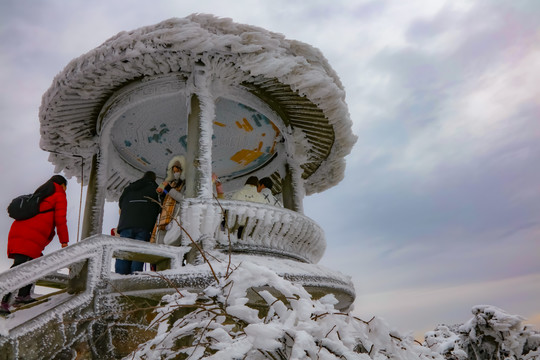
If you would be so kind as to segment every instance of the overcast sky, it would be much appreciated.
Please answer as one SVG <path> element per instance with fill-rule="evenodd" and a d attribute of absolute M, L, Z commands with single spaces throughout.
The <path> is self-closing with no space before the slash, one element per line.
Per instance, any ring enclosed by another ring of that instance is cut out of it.
<path fill-rule="evenodd" d="M 72 59 L 86 53 L 119 32 L 154 24 L 172 17 L 184 17 L 192 13 L 209 13 L 284 34 L 288 38 L 303 41 L 321 50 L 344 83 L 355 134 L 360 138 L 348 158 L 345 179 L 334 188 L 305 199 L 305 212 L 325 229 L 328 246 L 322 264 L 352 276 L 357 291 L 356 313 L 362 317 L 381 316 L 400 331 L 420 333 L 433 329 L 438 323 L 460 323 L 470 319 L 472 305 L 489 304 L 523 316 L 540 329 L 540 41 L 540 0 L 510 0 L 446 1 L 428 0 L 304 1 L 274 0 L 122 1 L 0 0 L 0 170 L 1 197 L 4 208 L 15 195 L 31 192 L 56 171 L 39 147 L 38 111 L 43 93 L 51 86 L 53 79 Z M 72 240 L 76 240 L 81 187 L 73 178 L 69 182 L 69 228 Z M 0 242 L 0 270 L 5 270 L 13 263 L 4 255 L 10 222 L 6 214 L 0 218 L 0 230 L 5 241 Z M 46 252 L 60 248 L 56 239 Z"/>

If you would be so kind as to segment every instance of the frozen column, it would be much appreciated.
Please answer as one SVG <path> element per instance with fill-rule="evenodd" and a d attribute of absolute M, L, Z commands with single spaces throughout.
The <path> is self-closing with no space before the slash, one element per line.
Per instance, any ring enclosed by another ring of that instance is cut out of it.
<path fill-rule="evenodd" d="M 207 73 L 202 65 L 196 65 L 192 77 L 194 87 L 194 91 L 191 96 L 188 118 L 187 145 L 187 155 L 186 196 L 189 198 L 212 198 L 212 185 L 211 181 L 212 167 L 212 147 L 213 121 L 215 117 L 215 106 L 213 97 L 210 92 Z"/>

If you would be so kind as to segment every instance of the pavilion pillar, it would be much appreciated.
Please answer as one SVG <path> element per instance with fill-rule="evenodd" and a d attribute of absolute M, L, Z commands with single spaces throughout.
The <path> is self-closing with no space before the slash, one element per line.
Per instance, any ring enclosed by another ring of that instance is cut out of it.
<path fill-rule="evenodd" d="M 99 189 L 98 180 L 99 156 L 98 154 L 94 154 L 92 158 L 90 175 L 87 190 L 81 235 L 81 239 L 85 239 L 93 235 L 101 233 L 101 230 L 103 221 L 104 195 L 103 193 L 106 189 Z"/>
<path fill-rule="evenodd" d="M 215 107 L 213 98 L 210 93 L 207 81 L 207 75 L 202 65 L 198 70 L 193 73 L 196 92 L 191 95 L 190 106 L 188 117 L 187 146 L 187 159 L 188 167 L 186 177 L 186 197 L 212 198 L 212 184 L 211 180 L 212 170 L 212 146 L 213 120 L 215 117 Z"/>
<path fill-rule="evenodd" d="M 199 98 L 196 94 L 192 94 L 190 104 L 188 119 L 187 142 L 186 165 L 187 163 L 186 176 L 186 186 L 185 195 L 189 198 L 193 198 L 197 196 L 198 185 L 202 176 L 199 167 L 198 159 L 200 155 L 200 137 L 199 120 L 201 111 Z"/>
<path fill-rule="evenodd" d="M 303 206 L 302 202 L 304 190 L 297 187 L 302 185 L 300 170 L 288 163 L 285 166 L 285 176 L 282 182 L 282 190 L 283 204 L 285 208 L 301 213 L 303 213 Z"/>

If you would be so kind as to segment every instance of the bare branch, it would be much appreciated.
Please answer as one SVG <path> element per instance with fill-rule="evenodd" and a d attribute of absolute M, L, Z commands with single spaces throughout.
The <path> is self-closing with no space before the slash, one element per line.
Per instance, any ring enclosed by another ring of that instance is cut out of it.
<path fill-rule="evenodd" d="M 227 217 L 223 208 L 218 198 L 214 195 L 213 195 L 219 207 L 220 207 L 222 216 L 224 220 L 224 226 L 227 233 L 229 247 L 228 248 L 228 259 L 229 257 L 226 273 L 226 279 L 229 275 L 229 272 L 231 268 L 232 256 L 232 245 L 228 223 Z"/>

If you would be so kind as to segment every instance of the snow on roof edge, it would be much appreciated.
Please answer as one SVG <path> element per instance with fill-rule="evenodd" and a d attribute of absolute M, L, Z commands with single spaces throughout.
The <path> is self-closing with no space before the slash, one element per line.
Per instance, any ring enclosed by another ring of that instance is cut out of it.
<path fill-rule="evenodd" d="M 96 48 L 71 61 L 54 79 L 52 85 L 43 96 L 39 113 L 42 137 L 39 145 L 46 151 L 56 151 L 79 155 L 88 158 L 97 151 L 98 141 L 91 133 L 95 128 L 95 119 L 87 118 L 88 129 L 75 134 L 64 126 L 54 126 L 59 111 L 66 98 L 75 96 L 101 107 L 109 94 L 127 82 L 142 76 L 148 76 L 177 71 L 183 66 L 182 59 L 163 58 L 161 63 L 157 63 L 156 57 L 164 56 L 163 51 L 189 52 L 193 54 L 209 51 L 236 57 L 238 68 L 252 76 L 263 75 L 269 78 L 275 78 L 315 104 L 323 111 L 335 133 L 335 140 L 329 155 L 315 173 L 305 181 L 307 195 L 325 190 L 339 183 L 344 177 L 345 161 L 344 157 L 349 154 L 357 138 L 352 132 L 352 123 L 345 100 L 345 92 L 341 81 L 319 49 L 296 40 L 289 40 L 283 35 L 254 26 L 234 23 L 230 18 L 220 18 L 206 14 L 193 14 L 183 18 L 172 18 L 154 25 L 142 27 L 128 32 L 123 31 L 112 37 Z M 70 167 L 75 169 L 74 160 L 66 155 L 56 155 L 49 158 L 58 170 L 67 169 L 66 176 L 78 176 L 81 170 L 70 171 Z M 114 70 L 105 76 L 103 70 L 107 64 Z M 80 133 L 89 134 L 81 140 Z"/>

